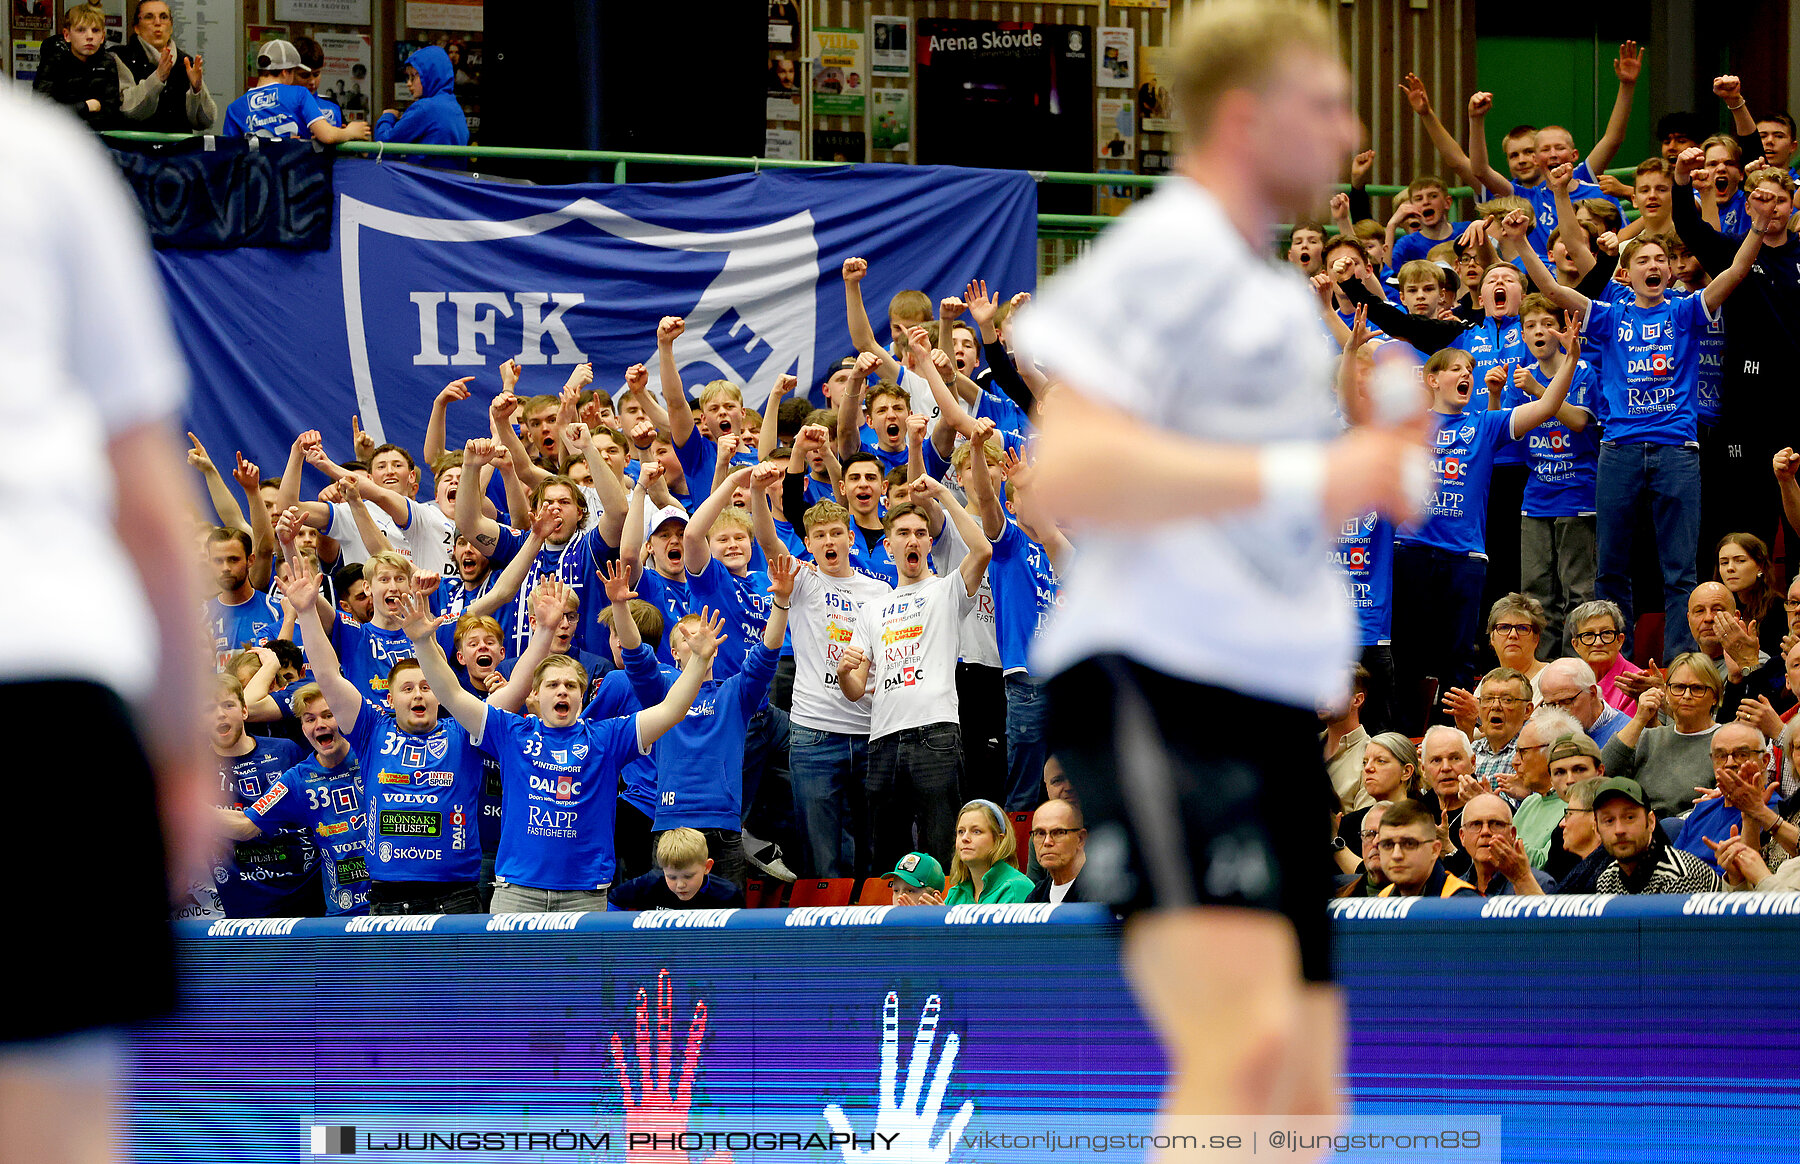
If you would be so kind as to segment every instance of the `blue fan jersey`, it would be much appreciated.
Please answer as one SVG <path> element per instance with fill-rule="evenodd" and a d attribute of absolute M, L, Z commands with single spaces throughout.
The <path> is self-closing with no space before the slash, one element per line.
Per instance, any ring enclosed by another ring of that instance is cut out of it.
<path fill-rule="evenodd" d="M 1372 512 L 1346 520 L 1339 530 L 1334 553 L 1345 574 L 1345 589 L 1359 620 L 1360 646 L 1388 645 L 1391 638 L 1392 608 L 1392 563 L 1395 532 L 1391 523 L 1376 512 Z"/>
<path fill-rule="evenodd" d="M 287 830 L 250 841 L 236 842 L 229 858 L 214 867 L 214 877 L 224 909 L 229 917 L 267 917 L 285 898 L 307 887 L 318 866 L 318 852 L 306 830 Z M 252 751 L 239 757 L 216 757 L 219 776 L 218 804 L 243 810 L 265 796 L 285 772 L 301 759 L 301 747 L 287 739 L 251 737 L 256 745 Z"/>
<path fill-rule="evenodd" d="M 419 736 L 399 729 L 391 713 L 364 705 L 347 735 L 360 764 L 367 807 L 368 866 L 371 879 L 381 881 L 474 882 L 479 875 L 481 852 L 476 820 L 482 785 L 481 757 L 466 731 L 449 716 L 441 716 L 433 732 Z"/>
<path fill-rule="evenodd" d="M 1429 546 L 1452 552 L 1485 557 L 1485 523 L 1487 500 L 1496 451 L 1513 440 L 1510 433 L 1512 409 L 1493 411 L 1429 414 L 1437 427 L 1431 443 L 1435 481 L 1419 517 L 1396 534 L 1399 542 Z"/>
<path fill-rule="evenodd" d="M 261 798 L 243 809 L 247 818 L 267 833 L 282 827 L 305 831 L 314 836 L 320 852 L 326 907 L 328 916 L 362 914 L 368 912 L 368 873 L 366 859 L 366 817 L 359 762 L 353 752 L 341 764 L 327 769 L 314 753 L 284 772 Z"/>

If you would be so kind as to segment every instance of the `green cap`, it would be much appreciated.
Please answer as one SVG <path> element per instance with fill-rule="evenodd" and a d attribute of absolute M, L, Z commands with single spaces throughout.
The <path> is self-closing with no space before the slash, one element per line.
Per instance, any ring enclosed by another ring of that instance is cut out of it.
<path fill-rule="evenodd" d="M 1646 797 L 1638 781 L 1623 777 L 1612 777 L 1603 781 L 1594 792 L 1592 807 L 1597 810 L 1603 800 L 1616 795 L 1624 796 L 1641 806 L 1648 807 Z"/>
<path fill-rule="evenodd" d="M 893 872 L 893 876 L 915 888 L 929 888 L 942 893 L 946 879 L 941 865 L 934 857 L 922 852 L 911 852 L 899 860 Z"/>
<path fill-rule="evenodd" d="M 1547 751 L 1547 763 L 1578 756 L 1585 756 L 1598 761 L 1602 760 L 1601 750 L 1590 737 L 1584 733 L 1578 732 L 1558 738 Z"/>

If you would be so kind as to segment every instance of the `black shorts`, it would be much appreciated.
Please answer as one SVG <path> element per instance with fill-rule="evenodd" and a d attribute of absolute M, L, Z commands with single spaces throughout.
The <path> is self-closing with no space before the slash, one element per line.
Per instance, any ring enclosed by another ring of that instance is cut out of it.
<path fill-rule="evenodd" d="M 1327 903 L 1336 870 L 1330 857 L 1331 821 L 1336 799 L 1323 763 L 1317 715 L 1302 709 L 1168 676 L 1120 656 L 1101 656 L 1084 661 L 1050 681 L 1050 747 L 1078 793 L 1088 833 L 1082 878 L 1088 895 L 1125 911 L 1221 905 L 1280 913 L 1296 928 L 1303 978 L 1319 983 L 1332 978 Z"/>
<path fill-rule="evenodd" d="M 0 1021 L 0 1043 L 15 1043 L 128 1024 L 168 1014 L 176 1002 L 176 972 L 163 841 L 155 777 L 127 710 L 113 690 L 88 681 L 0 682 L 0 701 L 16 724 L 29 725 L 34 737 L 55 742 L 52 761 L 21 765 L 9 782 L 16 925 L 23 955 L 9 960 L 20 1005 L 6 1007 Z"/>

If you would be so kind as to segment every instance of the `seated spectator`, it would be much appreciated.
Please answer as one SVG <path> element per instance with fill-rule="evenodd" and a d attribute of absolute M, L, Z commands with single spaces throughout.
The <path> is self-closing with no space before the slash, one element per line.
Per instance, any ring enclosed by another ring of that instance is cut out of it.
<path fill-rule="evenodd" d="M 944 899 L 945 905 L 1025 902 L 1033 888 L 1029 879 L 1009 863 L 1016 850 L 1016 843 L 1003 811 L 991 801 L 975 800 L 964 805 L 958 815 L 955 827 L 955 849 Z"/>
<path fill-rule="evenodd" d="M 1581 604 L 1570 613 L 1568 622 L 1571 644 L 1575 652 L 1595 673 L 1603 697 L 1608 704 L 1630 715 L 1636 711 L 1636 697 L 1654 682 L 1654 678 L 1625 658 L 1623 651 L 1625 640 L 1625 621 L 1622 609 L 1616 604 L 1602 599 Z"/>
<path fill-rule="evenodd" d="M 1480 894 L 1471 884 L 1447 872 L 1440 859 L 1442 844 L 1437 836 L 1435 815 L 1416 800 L 1399 800 L 1388 806 L 1381 820 L 1377 848 L 1381 855 L 1382 868 L 1389 882 L 1376 896 L 1474 897 Z"/>
<path fill-rule="evenodd" d="M 922 905 L 944 905 L 945 876 L 941 864 L 933 857 L 923 852 L 912 852 L 901 858 L 893 871 L 894 904 L 903 906 Z"/>
<path fill-rule="evenodd" d="M 1579 732 L 1579 725 L 1567 713 L 1552 709 L 1544 709 L 1535 713 L 1522 730 L 1515 751 L 1517 782 L 1512 792 L 1522 798 L 1516 815 L 1509 813 L 1509 823 L 1513 824 L 1532 866 L 1541 867 L 1547 858 L 1553 834 L 1567 806 L 1555 792 L 1547 758 L 1552 745 Z"/>
<path fill-rule="evenodd" d="M 1674 846 L 1719 869 L 1714 852 L 1717 839 L 1749 832 L 1752 827 L 1767 836 L 1768 828 L 1785 824 L 1778 810 L 1769 803 L 1772 792 L 1767 737 L 1754 725 L 1739 721 L 1721 725 L 1711 738 L 1710 751 L 1717 791 L 1702 797 L 1684 819 Z"/>
<path fill-rule="evenodd" d="M 1371 738 L 1365 746 L 1361 781 L 1372 802 L 1392 802 L 1404 799 L 1422 799 L 1429 795 L 1422 787 L 1416 750 L 1410 739 L 1397 732 L 1386 732 Z M 1338 833 L 1347 846 L 1357 844 L 1368 807 L 1344 814 Z"/>
<path fill-rule="evenodd" d="M 1347 812 L 1365 808 L 1373 802 L 1362 781 L 1363 747 L 1370 737 L 1359 716 L 1367 695 L 1369 671 L 1359 664 L 1354 667 L 1353 681 L 1348 700 L 1342 708 L 1331 708 L 1321 714 L 1327 728 L 1321 735 L 1327 769 L 1342 810 Z"/>
<path fill-rule="evenodd" d="M 1462 877 L 1467 874 L 1467 854 L 1457 847 L 1462 809 L 1484 788 L 1475 780 L 1473 754 L 1468 737 L 1451 725 L 1434 725 L 1427 730 L 1420 749 L 1423 786 L 1435 796 L 1440 816 L 1440 840 L 1446 845 L 1442 857 L 1448 869 Z"/>
<path fill-rule="evenodd" d="M 1389 806 L 1387 802 L 1378 802 L 1371 806 L 1360 825 L 1359 834 L 1362 863 L 1361 872 L 1340 877 L 1334 896 L 1340 898 L 1378 896 L 1388 883 L 1381 864 L 1381 855 L 1377 845 L 1380 823 Z"/>
<path fill-rule="evenodd" d="M 1718 891 L 1724 887 L 1720 875 L 1696 856 L 1671 847 L 1657 823 L 1657 815 L 1639 782 L 1618 775 L 1605 780 L 1596 791 L 1593 804 L 1596 828 L 1609 859 L 1596 880 L 1595 893 L 1688 893 Z"/>
<path fill-rule="evenodd" d="M 1046 876 L 1034 886 L 1026 900 L 1036 902 L 1078 902 L 1087 900 L 1077 879 L 1085 863 L 1086 830 L 1079 807 L 1067 800 L 1050 800 L 1040 805 L 1033 814 L 1031 838 L 1036 857 Z"/>
<path fill-rule="evenodd" d="M 1546 616 L 1541 602 L 1525 593 L 1512 592 L 1495 601 L 1488 614 L 1487 633 L 1499 665 L 1519 671 L 1531 681 L 1535 695 L 1537 676 L 1547 664 L 1539 660 L 1538 653 L 1546 623 Z"/>
<path fill-rule="evenodd" d="M 250 89 L 228 106 L 221 132 L 222 136 L 248 136 L 274 139 L 308 137 L 326 144 L 367 139 L 371 134 L 366 122 L 354 122 L 340 128 L 301 82 L 305 70 L 298 50 L 286 39 L 275 39 L 261 44 L 256 61 L 259 74 Z"/>
<path fill-rule="evenodd" d="M 1688 627 L 1697 647 L 1724 679 L 1720 697 L 1712 708 L 1715 718 L 1724 719 L 1733 717 L 1744 695 L 1749 677 L 1767 661 L 1760 652 L 1754 627 L 1746 628 L 1739 617 L 1732 592 L 1720 582 L 1707 582 L 1696 586 L 1690 594 L 1687 610 Z"/>
<path fill-rule="evenodd" d="M 1523 844 L 1515 830 L 1513 813 L 1502 798 L 1494 794 L 1483 794 L 1474 798 L 1464 810 L 1460 840 L 1470 856 L 1472 883 L 1478 892 L 1487 897 L 1510 895 L 1544 895 L 1554 890 L 1555 882 L 1546 874 L 1532 867 Z"/>
<path fill-rule="evenodd" d="M 1476 776 L 1491 791 L 1500 791 L 1513 777 L 1513 758 L 1518 735 L 1535 704 L 1531 681 L 1524 673 L 1509 667 L 1497 667 L 1484 676 L 1475 696 L 1454 688 L 1444 703 L 1455 717 L 1457 725 L 1470 735 Z"/>
<path fill-rule="evenodd" d="M 696 829 L 676 828 L 665 831 L 658 839 L 656 847 L 657 868 L 613 888 L 609 901 L 623 911 L 654 911 L 744 907 L 744 890 L 735 883 L 711 874 L 714 862 L 708 855 L 706 837 Z"/>
<path fill-rule="evenodd" d="M 1640 697 L 1636 714 L 1601 751 L 1606 769 L 1612 778 L 1628 778 L 1648 795 L 1647 807 L 1666 816 L 1680 815 L 1693 805 L 1698 789 L 1713 787 L 1713 773 L 1709 750 L 1711 735 L 1719 728 L 1712 714 L 1723 687 L 1719 674 L 1701 653 L 1688 652 L 1676 657 L 1668 668 L 1666 690 L 1650 689 Z M 1653 726 L 1666 704 L 1672 708 L 1672 724 Z"/>
<path fill-rule="evenodd" d="M 1078 802 L 1073 786 L 1059 760 L 1054 755 L 1046 758 L 1043 775 L 1044 795 L 1046 799 L 1059 799 Z"/>
<path fill-rule="evenodd" d="M 1567 805 L 1557 839 L 1545 872 L 1555 880 L 1558 894 L 1593 893 L 1600 873 L 1612 859 L 1600 842 L 1594 823 L 1593 796 L 1605 781 L 1597 776 L 1570 783 L 1562 792 Z M 1561 765 L 1553 760 L 1553 772 Z"/>
<path fill-rule="evenodd" d="M 1539 707 L 1563 711 L 1572 716 L 1585 734 L 1599 747 L 1603 747 L 1631 719 L 1628 714 L 1607 703 L 1592 668 L 1580 658 L 1562 658 L 1549 663 L 1538 677 Z"/>
<path fill-rule="evenodd" d="M 1739 617 L 1756 625 L 1759 644 L 1763 653 L 1770 656 L 1779 655 L 1782 638 L 1788 633 L 1789 623 L 1772 582 L 1771 558 L 1767 545 L 1754 534 L 1740 532 L 1724 535 L 1717 547 L 1717 566 L 1714 580 L 1726 586 L 1734 597 Z"/>
<path fill-rule="evenodd" d="M 120 117 L 121 95 L 116 63 L 104 50 L 106 43 L 106 10 L 97 2 L 73 5 L 65 11 L 60 35 L 43 41 L 38 66 L 32 85 L 33 90 L 68 109 L 94 129 L 115 127 Z"/>
<path fill-rule="evenodd" d="M 131 37 L 111 50 L 121 90 L 121 111 L 132 129 L 155 132 L 184 133 L 206 130 L 219 119 L 215 100 L 204 84 L 204 57 L 193 57 L 175 47 L 173 14 L 165 0 L 136 0 Z"/>
<path fill-rule="evenodd" d="M 414 52 L 406 61 L 404 79 L 413 100 L 403 114 L 391 108 L 384 110 L 374 128 L 373 140 L 384 142 L 465 145 L 469 142 L 467 118 L 454 96 L 454 72 L 444 49 L 431 44 Z"/>

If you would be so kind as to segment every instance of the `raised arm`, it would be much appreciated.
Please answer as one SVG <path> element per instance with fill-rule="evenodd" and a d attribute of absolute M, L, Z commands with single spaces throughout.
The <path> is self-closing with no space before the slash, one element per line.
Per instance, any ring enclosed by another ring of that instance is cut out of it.
<path fill-rule="evenodd" d="M 859 702 L 867 691 L 871 660 L 861 648 L 852 643 L 846 644 L 839 660 L 837 671 L 840 692 L 852 703 Z"/>
<path fill-rule="evenodd" d="M 665 316 L 659 323 L 656 333 L 661 391 L 668 416 L 668 429 L 675 447 L 684 447 L 692 436 L 696 427 L 692 410 L 673 355 L 673 343 L 685 330 L 684 318 L 676 316 Z"/>
<path fill-rule="evenodd" d="M 509 454 L 514 473 L 523 489 L 528 493 L 551 474 L 536 464 L 511 422 L 512 414 L 521 406 L 518 397 L 509 390 L 498 395 L 490 407 L 490 434 L 499 446 Z M 513 507 L 509 495 L 509 511 Z M 513 379 L 518 379 L 515 371 Z"/>
<path fill-rule="evenodd" d="M 1708 314 L 1716 313 L 1719 308 L 1750 274 L 1760 252 L 1765 234 L 1772 231 L 1786 232 L 1787 222 L 1774 218 L 1769 197 L 1761 186 L 1749 199 L 1748 206 L 1751 218 L 1751 227 L 1742 241 L 1730 267 L 1713 278 L 1700 293 Z"/>
<path fill-rule="evenodd" d="M 1515 407 L 1511 420 L 1511 431 L 1514 438 L 1520 438 L 1533 429 L 1555 417 L 1565 400 L 1579 362 L 1582 339 L 1582 320 L 1572 317 L 1559 337 L 1566 353 L 1557 371 L 1541 396 Z M 1511 377 L 1511 364 L 1502 364 L 1499 369 L 1490 370 L 1488 386 L 1490 399 L 1500 399 L 1507 378 Z M 1491 378 L 1495 370 L 1502 371 L 1502 380 L 1498 389 Z"/>
<path fill-rule="evenodd" d="M 932 351 L 952 355 L 954 329 L 952 324 L 961 318 L 968 306 L 961 298 L 947 297 L 940 301 L 937 335 Z M 954 372 L 954 358 L 950 362 L 952 373 L 944 376 L 946 384 L 951 387 L 966 406 L 973 406 L 978 399 L 980 389 L 973 381 Z"/>
<path fill-rule="evenodd" d="M 678 679 L 661 702 L 639 713 L 637 718 L 639 742 L 647 747 L 683 721 L 696 696 L 722 641 L 723 618 L 702 607 L 700 621 L 671 628 L 671 633 L 685 634 L 690 647 L 690 653 Z"/>
<path fill-rule="evenodd" d="M 1524 210 L 1512 210 L 1495 228 L 1502 245 L 1503 257 L 1514 257 L 1523 262 L 1527 273 L 1552 301 L 1578 319 L 1585 319 L 1590 300 L 1575 289 L 1558 283 L 1527 240 L 1532 219 Z"/>
<path fill-rule="evenodd" d="M 576 422 L 565 429 L 565 440 L 571 439 L 588 462 L 593 488 L 601 503 L 601 511 L 595 523 L 595 528 L 602 540 L 610 547 L 615 548 L 619 545 L 628 498 L 623 480 L 608 468 L 596 445 L 589 427 L 583 422 Z"/>
<path fill-rule="evenodd" d="M 557 520 L 555 514 L 546 509 L 543 515 L 535 518 L 526 539 L 487 592 L 467 603 L 463 613 L 467 615 L 494 615 L 512 600 L 535 564 L 536 557 Z"/>
<path fill-rule="evenodd" d="M 245 494 L 253 543 L 250 579 L 253 588 L 266 591 L 271 587 L 275 546 L 275 535 L 269 511 L 260 498 L 261 472 L 259 465 L 247 460 L 239 450 L 236 455 L 233 477 Z"/>
<path fill-rule="evenodd" d="M 643 549 L 645 538 L 645 524 L 646 493 L 651 482 L 660 479 L 664 470 L 661 462 L 651 461 L 643 464 L 637 481 L 631 491 L 619 549 L 619 559 L 629 571 L 629 582 L 635 586 L 643 571 Z"/>
<path fill-rule="evenodd" d="M 437 622 L 423 596 L 404 591 L 397 599 L 397 613 L 403 630 L 412 644 L 422 671 L 433 692 L 437 694 L 441 709 L 448 712 L 470 735 L 479 736 L 485 726 L 486 704 L 463 688 L 436 638 Z M 515 677 L 521 672 L 516 668 Z"/>
<path fill-rule="evenodd" d="M 996 480 L 996 472 L 986 456 L 985 437 L 978 442 L 972 440 L 969 468 L 964 475 L 969 495 L 980 511 L 983 535 L 991 542 L 1001 536 L 1006 526 L 1006 516 L 999 495 L 999 486 Z"/>
<path fill-rule="evenodd" d="M 797 378 L 791 375 L 783 374 L 778 376 L 764 405 L 757 447 L 758 461 L 767 460 L 779 443 L 779 411 L 788 394 L 797 388 Z"/>
<path fill-rule="evenodd" d="M 321 621 L 316 604 L 320 580 L 319 575 L 304 561 L 290 559 L 284 564 L 279 583 L 285 601 L 293 607 L 304 653 L 314 680 L 319 686 L 342 732 L 348 734 L 352 729 L 362 708 L 362 696 L 359 689 L 343 677 L 338 659 L 327 629 Z"/>
<path fill-rule="evenodd" d="M 624 386 L 625 390 L 644 412 L 656 428 L 668 431 L 671 423 L 668 411 L 648 390 L 648 368 L 640 363 L 631 366 L 626 370 Z"/>
<path fill-rule="evenodd" d="M 187 463 L 200 473 L 221 526 L 251 533 L 251 527 L 243 511 L 198 437 L 191 431 L 187 434 L 192 446 L 187 454 Z"/>
<path fill-rule="evenodd" d="M 866 312 L 860 285 L 869 268 L 865 259 L 853 257 L 844 261 L 841 272 L 845 289 L 847 324 L 851 340 L 861 353 L 872 354 L 878 357 L 877 368 L 881 377 L 898 382 L 900 365 L 877 340 Z M 840 411 L 840 432 L 843 418 Z"/>
<path fill-rule="evenodd" d="M 919 370 L 926 380 L 940 411 L 940 418 L 965 435 L 972 433 L 975 421 L 962 402 L 946 384 L 932 358 L 932 351 L 928 331 L 923 326 L 907 329 L 907 339 Z"/>
<path fill-rule="evenodd" d="M 444 454 L 447 425 L 447 412 L 449 404 L 468 399 L 471 394 L 468 385 L 474 376 L 453 380 L 434 399 L 425 434 L 423 453 L 427 464 L 433 463 Z"/>
<path fill-rule="evenodd" d="M 1420 120 L 1433 146 L 1451 170 L 1463 180 L 1475 185 L 1471 160 L 1437 116 L 1421 79 L 1409 71 L 1399 85 L 1402 96 Z"/>
<path fill-rule="evenodd" d="M 838 402 L 835 450 L 841 458 L 846 458 L 861 450 L 861 431 L 868 378 L 878 372 L 886 363 L 898 368 L 885 351 L 873 352 L 864 351 L 858 356 L 851 380 Z"/>
<path fill-rule="evenodd" d="M 1551 169 L 1546 179 L 1552 189 L 1560 239 L 1579 275 L 1585 275 L 1597 261 L 1586 230 L 1579 224 L 1571 199 L 1571 190 L 1573 182 L 1573 165 L 1565 164 Z"/>
<path fill-rule="evenodd" d="M 1489 161 L 1489 153 L 1485 130 L 1485 118 L 1492 106 L 1493 94 L 1480 91 L 1469 98 L 1468 111 L 1470 139 L 1468 172 L 1475 180 L 1471 184 L 1499 195 L 1513 194 L 1513 185 L 1510 176 L 1495 169 Z"/>
<path fill-rule="evenodd" d="M 369 555 L 394 549 L 386 536 L 376 525 L 361 495 L 363 481 L 353 474 L 348 474 L 336 483 L 339 494 L 351 515 L 359 537 Z"/>
<path fill-rule="evenodd" d="M 1712 85 L 1713 91 L 1725 105 L 1732 117 L 1734 135 L 1741 137 L 1756 137 L 1756 123 L 1743 96 L 1740 78 L 1734 75 L 1724 75 L 1715 78 Z"/>
<path fill-rule="evenodd" d="M 498 522 L 484 514 L 481 503 L 483 494 L 479 489 L 459 488 L 454 508 L 457 531 L 475 545 L 483 554 L 491 556 L 498 546 L 500 531 Z M 464 445 L 464 477 L 478 476 L 483 466 L 494 463 L 496 446 L 492 439 L 471 439 Z"/>
<path fill-rule="evenodd" d="M 1005 480 L 1012 485 L 1014 509 L 1022 529 L 1043 546 L 1053 569 L 1060 574 L 1068 568 L 1074 547 L 1039 505 L 1035 482 L 1037 474 L 1036 466 L 1029 464 L 1014 450 L 1007 450 Z"/>
<path fill-rule="evenodd" d="M 1599 177 L 1613 160 L 1627 133 L 1635 88 L 1641 72 L 1641 55 L 1636 41 L 1628 40 L 1620 45 L 1619 52 L 1612 65 L 1618 83 L 1615 101 L 1604 133 L 1585 159 L 1591 174 Z M 1748 131 L 1754 133 L 1754 122 Z"/>
<path fill-rule="evenodd" d="M 1800 471 L 1800 454 L 1791 447 L 1786 447 L 1774 454 L 1773 471 L 1777 481 L 1782 503 L 1783 514 L 1791 528 L 1800 528 L 1800 482 L 1796 478 Z"/>
<path fill-rule="evenodd" d="M 567 606 L 570 589 L 554 577 L 547 577 L 541 580 L 531 596 L 532 630 L 527 645 L 506 682 L 486 698 L 485 702 L 502 710 L 517 712 L 524 708 L 536 669 L 551 655 L 551 645 Z"/>
<path fill-rule="evenodd" d="M 771 610 L 765 624 L 762 640 L 764 646 L 771 651 L 779 651 L 785 638 L 795 580 L 802 565 L 798 560 L 785 553 L 768 557 L 767 572 L 770 583 L 769 593 Z"/>
<path fill-rule="evenodd" d="M 786 552 L 786 547 L 777 534 L 767 494 L 769 489 L 786 477 L 781 466 L 765 463 L 754 467 L 751 477 L 752 499 L 751 510 L 753 535 L 768 559 Z M 792 456 L 798 458 L 802 454 L 796 449 Z"/>
<path fill-rule="evenodd" d="M 914 485 L 915 490 L 922 488 L 939 503 L 966 545 L 967 551 L 959 566 L 967 594 L 972 597 L 978 593 L 993 552 L 992 545 L 983 528 L 941 481 L 928 477 Z M 986 462 L 985 451 L 978 446 L 972 451 L 971 464 L 978 460 Z"/>

